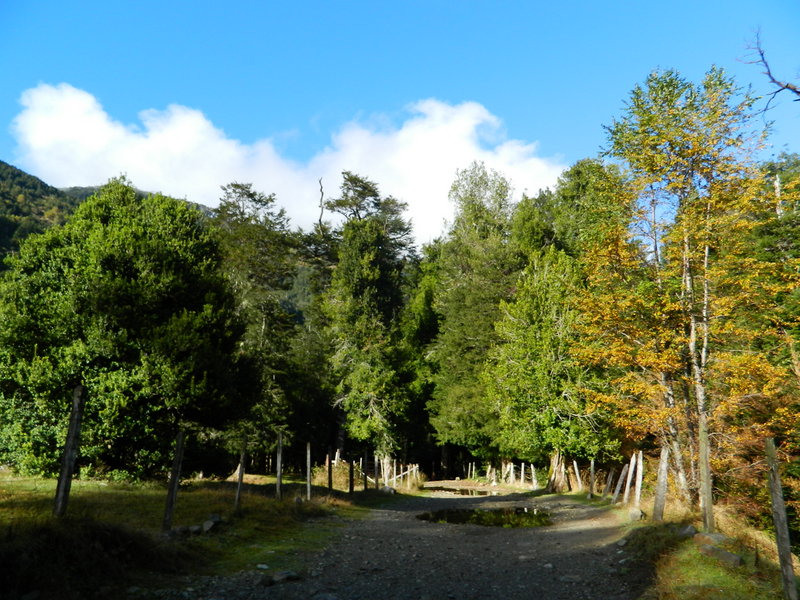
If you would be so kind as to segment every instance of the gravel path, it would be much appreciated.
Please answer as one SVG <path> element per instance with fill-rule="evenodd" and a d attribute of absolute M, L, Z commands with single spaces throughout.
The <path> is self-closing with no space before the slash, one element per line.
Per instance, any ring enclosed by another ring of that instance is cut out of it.
<path fill-rule="evenodd" d="M 583 504 L 564 496 L 533 497 L 522 494 L 471 496 L 445 491 L 432 491 L 426 496 L 404 498 L 385 508 L 374 510 L 367 519 L 351 521 L 325 550 L 309 557 L 306 571 L 299 574 L 299 579 L 272 583 L 272 577 L 255 571 L 227 578 L 213 578 L 171 597 L 210 600 L 239 598 L 250 600 L 402 600 L 577 599 L 627 600 L 637 598 L 647 586 L 648 570 L 628 557 L 623 545 L 618 544 L 625 532 L 618 514 L 603 507 Z M 420 513 L 448 508 L 485 508 L 534 507 L 552 512 L 553 525 L 523 529 L 437 523 L 417 519 Z M 460 486 L 463 482 L 435 482 L 435 486 Z"/>

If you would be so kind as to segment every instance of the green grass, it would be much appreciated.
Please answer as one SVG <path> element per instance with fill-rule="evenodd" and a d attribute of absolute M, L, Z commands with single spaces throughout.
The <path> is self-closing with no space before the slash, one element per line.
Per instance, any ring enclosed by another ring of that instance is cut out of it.
<path fill-rule="evenodd" d="M 639 600 L 774 600 L 782 597 L 780 572 L 777 566 L 763 559 L 757 562 L 753 551 L 734 540 L 724 543 L 723 548 L 744 558 L 744 565 L 740 567 L 730 567 L 716 559 L 700 553 L 698 545 L 693 539 L 680 536 L 679 531 L 689 520 L 660 523 L 638 523 L 630 526 L 625 549 L 643 565 L 652 565 L 653 584 Z"/>
<path fill-rule="evenodd" d="M 123 597 L 121 590 L 128 586 L 167 585 L 178 574 L 228 574 L 266 564 L 273 570 L 301 570 L 303 554 L 321 548 L 346 520 L 366 515 L 369 508 L 392 499 L 374 491 L 349 496 L 315 487 L 312 502 L 297 502 L 296 497 L 305 497 L 305 486 L 288 482 L 282 487 L 284 500 L 274 500 L 274 479 L 263 479 L 246 487 L 239 512 L 233 513 L 234 486 L 227 482 L 202 481 L 181 485 L 172 526 L 178 529 L 201 524 L 214 513 L 224 520 L 207 535 L 187 535 L 165 538 L 160 532 L 166 495 L 165 486 L 74 480 L 66 519 L 55 519 L 51 516 L 55 486 L 54 480 L 15 477 L 0 472 L 0 597 L 14 599 L 36 590 L 42 600 L 49 598 L 71 599 Z"/>
<path fill-rule="evenodd" d="M 652 597 L 661 600 L 774 600 L 782 597 L 779 574 L 775 569 L 769 566 L 755 566 L 751 557 L 747 557 L 745 565 L 741 567 L 727 567 L 715 559 L 699 553 L 695 542 L 687 541 L 678 546 L 676 550 L 663 557 L 657 564 L 657 575 L 655 585 L 659 595 Z"/>

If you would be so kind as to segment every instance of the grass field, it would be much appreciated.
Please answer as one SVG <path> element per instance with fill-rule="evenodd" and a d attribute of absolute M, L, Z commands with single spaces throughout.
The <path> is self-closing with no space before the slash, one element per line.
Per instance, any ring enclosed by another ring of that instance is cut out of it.
<path fill-rule="evenodd" d="M 43 598 L 88 598 L 100 594 L 107 598 L 128 585 L 161 582 L 180 573 L 207 574 L 231 573 L 265 563 L 278 570 L 297 568 L 302 553 L 321 547 L 341 523 L 341 519 L 320 519 L 331 514 L 352 518 L 366 513 L 366 507 L 387 499 L 376 492 L 354 494 L 350 499 L 339 491 L 330 496 L 325 488 L 316 488 L 311 502 L 296 500 L 305 496 L 305 484 L 288 482 L 283 485 L 283 501 L 274 500 L 274 479 L 250 477 L 242 497 L 240 511 L 233 512 L 235 485 L 222 481 L 192 481 L 181 486 L 173 523 L 175 532 L 184 532 L 216 515 L 223 519 L 209 535 L 163 535 L 160 531 L 166 496 L 164 486 L 74 480 L 66 518 L 58 520 L 51 516 L 55 485 L 53 480 L 17 477 L 4 473 L 0 478 L 0 597 L 15 598 L 37 590 Z"/>

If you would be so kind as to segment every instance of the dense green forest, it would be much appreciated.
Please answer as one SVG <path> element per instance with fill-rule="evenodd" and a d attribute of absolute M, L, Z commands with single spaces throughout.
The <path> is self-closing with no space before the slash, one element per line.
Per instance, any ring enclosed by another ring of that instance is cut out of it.
<path fill-rule="evenodd" d="M 317 460 L 335 449 L 352 458 L 374 453 L 420 464 L 430 477 L 463 476 L 468 461 L 488 467 L 512 461 L 533 463 L 548 472 L 551 489 L 566 487 L 565 459 L 617 468 L 636 451 L 667 457 L 671 494 L 688 505 L 704 506 L 708 526 L 713 503 L 730 503 L 755 522 L 766 525 L 769 512 L 762 439 L 774 436 L 779 447 L 795 531 L 800 500 L 800 203 L 800 156 L 784 154 L 766 164 L 754 158 L 767 138 L 753 100 L 720 70 L 712 69 L 697 83 L 670 71 L 654 72 L 631 92 L 622 115 L 608 125 L 605 153 L 583 159 L 565 171 L 555 186 L 512 202 L 512 181 L 479 163 L 463 166 L 450 190 L 455 215 L 440 239 L 418 248 L 402 201 L 383 194 L 367 174 L 344 172 L 341 188 L 323 198 L 321 219 L 308 232 L 293 228 L 275 196 L 238 181 L 222 186 L 219 207 L 202 211 L 182 201 L 138 192 L 125 178 L 113 180 L 84 200 L 80 191 L 70 196 L 0 162 L 0 249 L 7 255 L 0 290 L 0 461 L 26 473 L 56 473 L 75 386 L 84 387 L 88 396 L 79 461 L 81 476 L 146 479 L 164 477 L 177 431 L 188 432 L 186 470 L 224 475 L 234 470 L 242 445 L 248 448 L 250 470 L 265 470 L 279 432 L 287 445 L 289 464 L 304 465 L 305 443 L 311 441 Z"/>

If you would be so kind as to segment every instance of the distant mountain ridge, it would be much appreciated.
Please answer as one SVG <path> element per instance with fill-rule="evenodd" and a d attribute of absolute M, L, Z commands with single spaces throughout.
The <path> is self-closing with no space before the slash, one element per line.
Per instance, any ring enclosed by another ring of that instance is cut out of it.
<path fill-rule="evenodd" d="M 10 164 L 0 160 L 0 270 L 3 270 L 2 257 L 18 248 L 22 240 L 30 234 L 42 232 L 51 226 L 63 224 L 82 202 L 99 191 L 102 186 L 76 186 L 64 188 L 56 188 Z M 203 205 L 188 202 L 206 215 L 210 214 L 211 209 Z M 149 192 L 137 190 L 143 196 L 148 196 Z"/>

